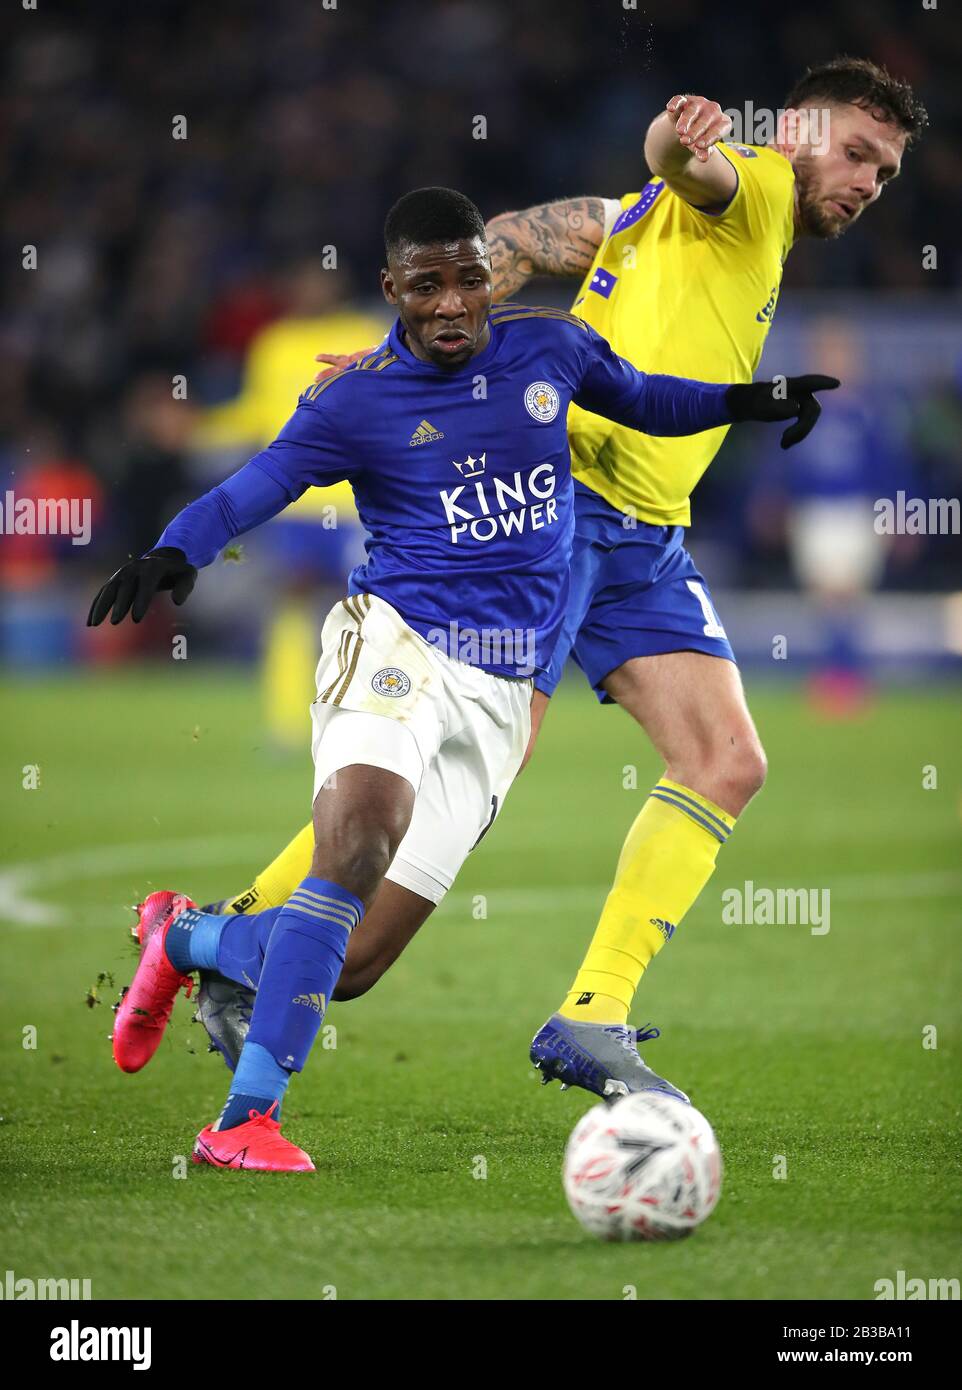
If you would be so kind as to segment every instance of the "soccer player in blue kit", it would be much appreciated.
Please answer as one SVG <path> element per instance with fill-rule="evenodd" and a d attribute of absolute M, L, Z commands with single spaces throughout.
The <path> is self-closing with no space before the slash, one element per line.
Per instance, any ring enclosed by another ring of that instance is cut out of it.
<path fill-rule="evenodd" d="M 310 488 L 350 479 L 369 539 L 367 561 L 352 572 L 349 595 L 331 610 L 324 627 L 313 716 L 315 850 L 310 873 L 282 907 L 244 917 L 200 912 L 180 894 L 152 893 L 139 912 L 140 963 L 114 1023 L 114 1056 L 123 1070 L 138 1071 L 155 1052 L 177 993 L 195 969 L 213 970 L 258 990 L 251 1023 L 221 1116 L 197 1136 L 194 1161 L 269 1171 L 311 1171 L 310 1157 L 280 1133 L 279 1110 L 291 1074 L 303 1068 L 338 980 L 349 936 L 389 881 L 425 915 L 451 886 L 463 860 L 494 819 L 521 763 L 529 736 L 532 677 L 547 666 L 565 615 L 574 503 L 565 419 L 571 402 L 651 435 L 682 435 L 742 420 L 794 421 L 782 439 L 786 446 L 807 434 L 819 414 L 814 392 L 838 386 L 831 377 L 793 377 L 784 384 L 712 384 L 637 371 L 584 321 L 560 310 L 505 303 L 492 310 L 492 281 L 482 216 L 469 199 L 449 189 L 420 189 L 403 197 L 387 215 L 382 289 L 399 316 L 384 345 L 306 392 L 276 441 L 220 486 L 184 509 L 165 530 L 156 549 L 120 568 L 94 599 L 88 622 L 141 620 L 159 589 L 184 602 L 201 567 L 210 563 L 229 540 L 276 515 Z M 652 1072 L 651 1087 L 688 1099 Z"/>

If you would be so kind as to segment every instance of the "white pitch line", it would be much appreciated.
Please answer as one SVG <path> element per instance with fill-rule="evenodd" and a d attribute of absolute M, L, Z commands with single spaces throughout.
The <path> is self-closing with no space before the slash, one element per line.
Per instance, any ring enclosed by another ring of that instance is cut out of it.
<path fill-rule="evenodd" d="M 249 873 L 265 852 L 265 835 L 249 833 L 205 839 L 154 840 L 124 845 L 97 846 L 18 864 L 0 872 L 0 924 L 34 927 L 107 925 L 119 906 L 113 899 L 100 906 L 67 908 L 45 902 L 34 894 L 54 884 L 136 871 L 139 878 L 152 868 L 170 868 L 180 881 L 181 870 L 246 865 Z M 962 897 L 962 873 L 955 871 L 933 871 L 924 873 L 843 875 L 818 885 L 790 885 L 761 878 L 753 880 L 756 888 L 794 886 L 828 888 L 837 899 L 869 902 L 918 898 Z M 497 889 L 485 894 L 487 909 L 526 915 L 544 912 L 599 911 L 610 885 L 537 886 Z M 465 890 L 452 891 L 442 903 L 442 912 L 471 915 L 477 894 Z M 720 879 L 718 891 L 731 883 Z M 233 884 L 231 892 L 244 885 Z"/>
<path fill-rule="evenodd" d="M 0 871 L 0 923 L 35 926 L 77 925 L 78 910 L 62 908 L 35 898 L 32 893 L 38 888 L 68 880 L 82 880 L 134 870 L 145 874 L 148 869 L 169 867 L 176 871 L 201 867 L 218 867 L 257 863 L 265 853 L 266 836 L 247 833 L 237 836 L 206 839 L 155 840 L 131 844 L 98 846 L 17 864 Z M 98 918 L 102 921 L 102 913 L 116 911 L 116 903 L 111 902 L 98 909 Z"/>

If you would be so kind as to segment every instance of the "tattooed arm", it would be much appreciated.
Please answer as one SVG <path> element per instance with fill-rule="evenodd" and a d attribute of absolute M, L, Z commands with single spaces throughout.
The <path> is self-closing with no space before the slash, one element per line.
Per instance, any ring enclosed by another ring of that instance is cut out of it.
<path fill-rule="evenodd" d="M 538 275 L 582 277 L 590 267 L 604 238 L 607 200 L 600 197 L 582 197 L 536 206 L 522 211 L 502 214 L 490 220 L 486 228 L 491 257 L 494 285 L 494 300 L 499 301 L 510 297 L 532 277 Z"/>

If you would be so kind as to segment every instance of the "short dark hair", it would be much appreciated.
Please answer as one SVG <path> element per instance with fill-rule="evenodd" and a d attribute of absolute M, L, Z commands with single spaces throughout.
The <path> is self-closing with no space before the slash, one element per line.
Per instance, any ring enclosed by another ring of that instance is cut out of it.
<path fill-rule="evenodd" d="M 928 113 L 908 83 L 894 76 L 883 66 L 866 59 L 841 55 L 823 64 L 809 67 L 784 99 L 785 109 L 805 107 L 820 99 L 834 103 L 855 105 L 867 110 L 880 110 L 887 122 L 897 125 L 907 136 L 907 145 L 917 139 L 928 125 Z"/>
<path fill-rule="evenodd" d="M 477 206 L 465 195 L 455 190 L 443 187 L 423 187 L 403 195 L 388 212 L 384 227 L 385 248 L 389 257 L 406 245 L 423 245 L 479 238 L 486 243 L 485 222 Z"/>

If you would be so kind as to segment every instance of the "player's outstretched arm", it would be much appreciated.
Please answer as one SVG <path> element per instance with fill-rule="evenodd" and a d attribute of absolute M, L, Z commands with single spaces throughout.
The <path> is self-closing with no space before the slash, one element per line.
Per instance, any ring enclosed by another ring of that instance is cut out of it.
<path fill-rule="evenodd" d="M 781 448 L 790 448 L 808 435 L 820 415 L 817 392 L 836 389 L 840 383 L 836 378 L 817 374 L 794 377 L 777 376 L 769 381 L 741 384 L 710 383 L 671 375 L 644 373 L 614 352 L 606 340 L 585 325 L 584 352 L 581 381 L 573 400 L 577 405 L 619 423 L 654 436 L 681 436 L 746 421 L 771 422 L 795 422 L 782 434 Z"/>
<path fill-rule="evenodd" d="M 604 238 L 606 217 L 605 198 L 587 196 L 538 205 L 522 211 L 503 213 L 490 220 L 486 226 L 494 283 L 493 298 L 497 301 L 512 297 L 530 278 L 540 275 L 583 277 L 590 267 Z"/>
<path fill-rule="evenodd" d="M 175 603 L 182 604 L 192 590 L 198 569 L 211 563 L 230 540 L 247 532 L 280 513 L 312 486 L 326 486 L 355 476 L 359 466 L 353 448 L 349 453 L 351 401 L 346 401 L 346 414 L 326 396 L 323 408 L 311 398 L 303 398 L 275 441 L 229 478 L 183 509 L 164 531 L 153 550 L 121 567 L 97 593 L 88 616 L 88 625 L 98 626 L 112 608 L 112 624 L 118 624 L 130 610 L 136 623 L 144 617 L 156 593 L 169 588 Z"/>
<path fill-rule="evenodd" d="M 113 608 L 111 623 L 116 626 L 130 610 L 134 623 L 142 621 L 156 593 L 170 589 L 174 604 L 182 605 L 193 589 L 198 569 L 189 563 L 182 550 L 171 547 L 160 547 L 118 569 L 100 589 L 92 602 L 87 621 L 87 626 L 98 626 Z"/>
<path fill-rule="evenodd" d="M 737 187 L 737 175 L 729 161 L 715 152 L 713 146 L 731 132 L 731 122 L 718 103 L 701 96 L 689 94 L 673 96 L 662 113 L 652 121 L 645 139 L 644 153 L 649 168 L 656 177 L 663 178 L 670 189 L 692 205 L 699 207 L 710 207 L 729 202 Z"/>
<path fill-rule="evenodd" d="M 787 449 L 800 442 L 811 432 L 821 413 L 817 392 L 837 389 L 841 382 L 832 377 L 813 374 L 796 377 L 777 377 L 772 381 L 745 384 L 719 385 L 653 373 L 647 377 L 634 424 L 636 428 L 652 435 L 675 436 L 699 432 L 722 425 L 752 421 L 761 423 L 794 422 L 781 435 L 781 448 Z"/>
<path fill-rule="evenodd" d="M 787 449 L 803 440 L 813 429 L 821 413 L 821 406 L 816 393 L 836 389 L 840 386 L 840 381 L 833 377 L 817 374 L 808 374 L 796 377 L 777 376 L 771 381 L 729 386 L 726 392 L 726 402 L 733 422 L 752 421 L 764 423 L 795 421 L 781 436 L 781 448 Z"/>
<path fill-rule="evenodd" d="M 87 626 L 98 626 L 112 609 L 111 625 L 119 624 L 129 612 L 135 624 L 142 620 L 157 594 L 169 589 L 175 605 L 183 604 L 194 587 L 199 568 L 209 564 L 230 540 L 280 513 L 303 489 L 293 490 L 268 475 L 255 461 L 251 461 L 226 481 L 180 511 L 160 537 L 157 547 L 141 557 L 132 559 L 116 571 L 94 597 L 87 619 Z"/>

